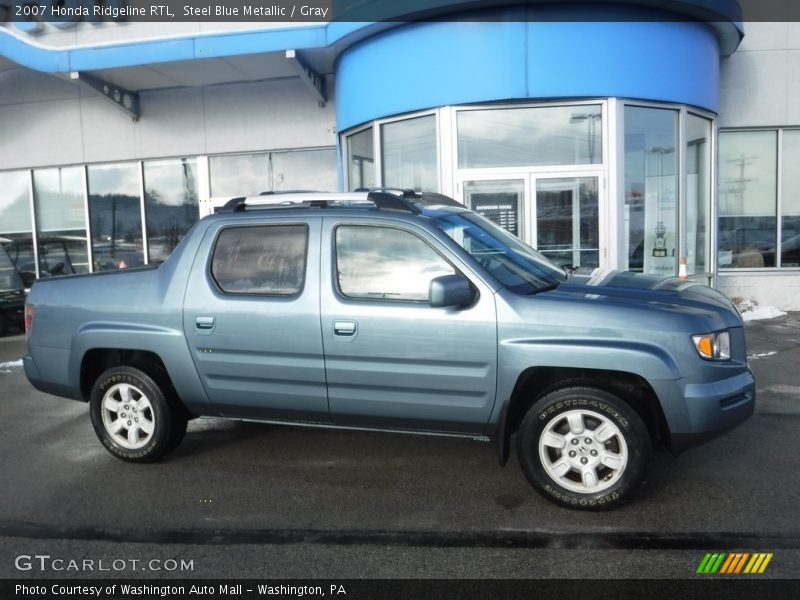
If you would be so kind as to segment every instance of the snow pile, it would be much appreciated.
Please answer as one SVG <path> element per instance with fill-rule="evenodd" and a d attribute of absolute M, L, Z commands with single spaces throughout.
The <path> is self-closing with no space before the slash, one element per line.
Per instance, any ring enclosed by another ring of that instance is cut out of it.
<path fill-rule="evenodd" d="M 762 306 L 751 304 L 743 309 L 741 312 L 742 319 L 745 321 L 762 320 L 775 318 L 777 317 L 784 316 L 786 313 L 773 306 Z"/>
<path fill-rule="evenodd" d="M 24 360 L 20 359 L 16 361 L 4 362 L 0 363 L 0 373 L 9 373 L 23 369 L 23 361 Z"/>

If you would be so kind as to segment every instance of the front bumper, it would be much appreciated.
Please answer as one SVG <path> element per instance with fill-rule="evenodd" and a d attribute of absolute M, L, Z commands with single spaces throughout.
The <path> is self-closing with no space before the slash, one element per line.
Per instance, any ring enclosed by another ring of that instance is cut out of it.
<path fill-rule="evenodd" d="M 681 410 L 674 406 L 671 411 L 665 406 L 665 413 L 670 431 L 671 450 L 675 453 L 706 442 L 734 428 L 746 420 L 753 414 L 755 403 L 755 381 L 751 372 L 747 370 L 737 375 L 710 383 L 689 383 L 684 381 L 679 387 Z"/>

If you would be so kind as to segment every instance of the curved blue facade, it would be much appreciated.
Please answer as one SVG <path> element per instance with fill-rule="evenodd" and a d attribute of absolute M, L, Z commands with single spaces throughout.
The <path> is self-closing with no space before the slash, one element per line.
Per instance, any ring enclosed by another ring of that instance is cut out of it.
<path fill-rule="evenodd" d="M 514 21 L 505 16 L 502 20 L 489 21 L 427 22 L 402 26 L 372 37 L 342 52 L 337 68 L 337 125 L 340 131 L 377 118 L 438 106 L 505 100 L 598 97 L 624 97 L 693 105 L 716 112 L 718 108 L 720 46 L 710 26 L 700 22 L 610 21 Z"/>

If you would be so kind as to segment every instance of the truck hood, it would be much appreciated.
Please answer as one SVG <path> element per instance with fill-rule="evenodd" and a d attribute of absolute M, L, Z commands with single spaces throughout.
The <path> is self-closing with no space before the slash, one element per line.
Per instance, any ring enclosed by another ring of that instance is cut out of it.
<path fill-rule="evenodd" d="M 715 317 L 722 320 L 726 327 L 741 327 L 743 323 L 737 310 L 729 298 L 717 290 L 705 285 L 672 277 L 663 277 L 623 271 L 597 269 L 590 275 L 578 275 L 570 277 L 551 292 L 592 299 L 618 300 L 627 303 L 649 304 L 654 309 L 662 308 L 677 309 L 681 307 L 691 308 L 695 311 L 713 313 Z"/>

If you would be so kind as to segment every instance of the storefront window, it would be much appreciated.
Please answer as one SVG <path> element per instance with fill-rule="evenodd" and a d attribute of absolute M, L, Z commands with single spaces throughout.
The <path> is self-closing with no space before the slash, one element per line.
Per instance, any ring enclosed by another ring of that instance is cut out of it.
<path fill-rule="evenodd" d="M 676 270 L 678 207 L 677 200 L 678 178 L 677 167 L 677 134 L 678 112 L 673 110 L 625 106 L 625 214 L 625 244 L 628 270 L 660 275 L 674 275 Z"/>
<path fill-rule="evenodd" d="M 210 157 L 209 161 L 211 196 L 216 197 L 232 197 L 257 195 L 269 189 L 270 177 L 268 154 L 264 153 L 257 154 L 246 154 L 215 156 Z"/>
<path fill-rule="evenodd" d="M 376 183 L 374 158 L 373 129 L 371 127 L 347 137 L 347 163 L 349 187 L 352 190 L 364 187 L 374 187 Z"/>
<path fill-rule="evenodd" d="M 27 288 L 31 286 L 36 276 L 35 261 L 32 246 L 32 234 L 29 189 L 29 171 L 16 171 L 14 172 L 0 172 L 0 241 Z M 7 272 L 3 279 L 17 280 Z"/>
<path fill-rule="evenodd" d="M 783 132 L 783 153 L 782 208 L 782 216 L 781 225 L 782 229 L 781 256 L 781 267 L 800 267 L 800 167 L 800 130 L 788 130 Z"/>
<path fill-rule="evenodd" d="M 707 257 L 710 234 L 711 180 L 711 139 L 712 125 L 710 120 L 688 113 L 686 123 L 686 212 L 686 257 L 688 274 L 703 273 L 708 271 Z"/>
<path fill-rule="evenodd" d="M 140 198 L 139 164 L 129 163 L 116 165 L 100 165 L 88 167 L 89 208 L 94 271 L 140 266 L 144 263 Z"/>
<path fill-rule="evenodd" d="M 777 131 L 755 131 L 751 132 L 720 132 L 719 171 L 719 267 L 724 268 L 754 268 L 775 266 L 777 196 Z"/>
<path fill-rule="evenodd" d="M 336 169 L 336 150 L 332 148 L 316 150 L 273 153 L 271 157 L 272 169 L 272 184 L 270 188 L 273 191 L 302 190 L 325 191 L 334 191 L 338 189 L 338 185 Z"/>
<path fill-rule="evenodd" d="M 40 277 L 44 277 L 85 273 L 89 271 L 89 264 L 84 204 L 83 167 L 70 167 L 66 168 L 40 169 L 33 171 L 34 192 L 36 211 L 38 252 Z"/>
<path fill-rule="evenodd" d="M 197 221 L 199 217 L 198 197 L 196 179 L 196 159 L 173 160 L 144 162 L 145 208 L 147 232 L 148 258 L 150 263 L 163 262 L 174 249 L 186 233 Z"/>
<path fill-rule="evenodd" d="M 436 143 L 436 116 L 430 115 L 381 125 L 383 186 L 424 191 L 438 191 L 438 167 Z"/>
<path fill-rule="evenodd" d="M 595 164 L 602 163 L 602 141 L 601 108 L 598 104 L 557 107 L 540 107 L 459 111 L 457 118 L 459 168 L 467 168 Z"/>

